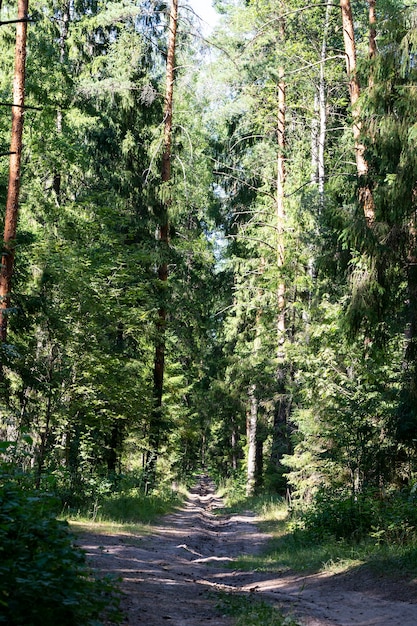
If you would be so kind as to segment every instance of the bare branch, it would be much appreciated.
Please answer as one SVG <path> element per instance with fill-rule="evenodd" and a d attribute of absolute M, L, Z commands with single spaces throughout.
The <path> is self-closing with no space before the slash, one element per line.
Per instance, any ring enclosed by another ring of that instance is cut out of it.
<path fill-rule="evenodd" d="M 239 233 L 238 235 L 230 235 L 226 236 L 226 238 L 235 239 L 241 238 L 247 240 L 256 242 L 261 243 L 275 252 L 276 252 L 276 248 L 267 242 L 259 238 L 251 237 Z"/>
<path fill-rule="evenodd" d="M 0 102 L 0 106 L 7 107 L 12 107 L 23 108 L 26 110 L 32 109 L 31 110 L 43 111 L 43 107 L 37 107 L 29 105 L 24 105 L 16 104 L 12 103 Z"/>

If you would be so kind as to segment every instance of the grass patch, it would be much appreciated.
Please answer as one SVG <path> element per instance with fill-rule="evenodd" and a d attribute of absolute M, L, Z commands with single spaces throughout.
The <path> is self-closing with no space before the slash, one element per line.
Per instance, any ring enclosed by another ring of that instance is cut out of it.
<path fill-rule="evenodd" d="M 233 561 L 232 567 L 244 570 L 267 571 L 279 573 L 293 572 L 312 573 L 324 572 L 333 574 L 340 573 L 359 568 L 367 568 L 377 576 L 399 577 L 411 580 L 417 578 L 417 541 L 414 533 L 410 533 L 406 541 L 386 541 L 382 543 L 378 536 L 371 535 L 360 540 L 336 538 L 330 534 L 320 538 L 307 531 L 294 526 L 289 517 L 286 503 L 281 499 L 269 496 L 261 496 L 248 499 L 242 496 L 233 498 L 228 502 L 222 513 L 235 514 L 249 509 L 256 512 L 261 518 L 259 525 L 260 529 L 272 535 L 262 554 L 250 556 L 245 556 Z"/>
<path fill-rule="evenodd" d="M 106 535 L 117 534 L 143 535 L 149 532 L 149 526 L 162 516 L 172 512 L 183 502 L 184 496 L 178 492 L 167 491 L 157 494 L 145 495 L 134 488 L 125 493 L 116 493 L 104 497 L 89 510 L 85 512 L 81 511 L 74 512 L 70 511 L 65 512 L 63 516 L 69 523 L 73 531 L 77 533 L 86 532 Z"/>
<path fill-rule="evenodd" d="M 233 566 L 245 570 L 270 571 L 279 573 L 294 572 L 312 573 L 325 572 L 334 574 L 343 572 L 360 567 L 368 567 L 374 574 L 388 576 L 402 576 L 412 579 L 417 577 L 417 546 L 413 541 L 408 545 L 387 544 L 379 545 L 371 538 L 365 539 L 360 542 L 354 542 L 347 540 L 337 540 L 331 537 L 318 541 L 313 541 L 308 533 L 302 531 L 288 532 L 286 521 L 282 520 L 274 524 L 270 522 L 264 522 L 259 525 L 272 534 L 263 554 L 243 557 L 234 562 Z"/>
<path fill-rule="evenodd" d="M 145 495 L 132 490 L 131 492 L 111 495 L 105 498 L 99 508 L 98 515 L 99 521 L 111 521 L 127 523 L 152 523 L 158 518 L 171 512 L 181 503 L 181 499 L 176 492 L 168 492 L 155 495 Z"/>
<path fill-rule="evenodd" d="M 219 593 L 218 598 L 217 607 L 224 614 L 232 616 L 235 621 L 235 626 L 299 626 L 299 622 L 296 622 L 292 617 L 284 615 L 281 611 L 270 604 L 253 596 L 245 596 L 238 594 Z"/>
<path fill-rule="evenodd" d="M 77 519 L 70 519 L 68 522 L 72 532 L 76 534 L 85 533 L 91 533 L 103 535 L 116 535 L 123 534 L 132 536 L 150 534 L 150 525 L 142 524 L 120 523 L 109 521 L 94 521 L 86 518 L 86 519 L 79 518 Z"/>
<path fill-rule="evenodd" d="M 234 563 L 234 567 L 245 570 L 268 571 L 283 573 L 292 571 L 310 573 L 325 571 L 334 573 L 343 571 L 363 564 L 366 555 L 356 546 L 330 540 L 322 543 L 312 542 L 306 538 L 276 528 L 263 554 L 259 555 L 242 557 Z M 268 531 L 271 532 L 271 524 L 267 523 Z"/>
<path fill-rule="evenodd" d="M 225 507 L 217 510 L 218 514 L 227 514 L 231 515 L 241 513 L 248 510 L 253 511 L 262 518 L 263 522 L 274 522 L 286 520 L 288 516 L 288 508 L 284 499 L 278 496 L 270 495 L 261 495 L 248 498 L 242 494 L 236 493 L 229 493 L 220 491 L 219 494 L 225 500 Z"/>

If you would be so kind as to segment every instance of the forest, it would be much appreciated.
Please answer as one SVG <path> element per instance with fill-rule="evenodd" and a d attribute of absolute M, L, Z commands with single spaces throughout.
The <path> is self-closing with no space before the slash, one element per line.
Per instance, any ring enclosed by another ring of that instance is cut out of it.
<path fill-rule="evenodd" d="M 220 20 L 209 34 L 187 0 L 34 0 L 2 1 L 0 27 L 0 204 L 4 229 L 0 284 L 0 548 L 11 535 L 12 505 L 27 525 L 35 517 L 59 535 L 64 555 L 63 531 L 45 503 L 54 497 L 60 512 L 97 509 L 103 499 L 134 490 L 149 499 L 203 470 L 246 496 L 272 494 L 284 499 L 300 525 L 341 538 L 378 533 L 378 538 L 417 542 L 417 123 L 417 6 L 398 0 L 325 0 L 308 4 L 300 0 L 213 0 Z M 11 581 L 7 557 L 0 566 L 0 576 Z M 5 591 L 0 607 L 9 605 Z"/>

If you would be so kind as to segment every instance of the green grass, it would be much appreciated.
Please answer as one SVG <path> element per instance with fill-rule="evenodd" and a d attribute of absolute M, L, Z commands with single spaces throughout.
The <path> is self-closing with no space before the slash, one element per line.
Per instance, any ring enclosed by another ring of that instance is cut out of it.
<path fill-rule="evenodd" d="M 149 524 L 134 523 L 117 523 L 110 520 L 108 521 L 96 521 L 81 517 L 74 519 L 67 519 L 72 532 L 77 534 L 82 533 L 90 533 L 102 535 L 127 535 L 133 537 L 137 535 L 144 535 L 149 533 L 151 528 Z"/>
<path fill-rule="evenodd" d="M 228 514 L 230 515 L 240 513 L 249 510 L 254 512 L 261 517 L 265 522 L 282 520 L 287 518 L 288 512 L 287 506 L 285 500 L 279 496 L 265 495 L 255 496 L 248 498 L 241 492 L 230 492 L 226 489 L 223 489 L 218 492 L 223 498 L 225 502 L 225 507 L 216 511 L 220 514 Z"/>
<path fill-rule="evenodd" d="M 106 498 L 99 509 L 98 516 L 101 521 L 110 520 L 118 522 L 149 523 L 153 522 L 158 518 L 171 512 L 182 502 L 177 494 L 173 492 L 168 492 L 157 495 L 152 494 L 146 496 L 133 490 L 128 493 L 115 494 Z"/>
<path fill-rule="evenodd" d="M 224 614 L 232 616 L 234 619 L 235 626 L 298 626 L 299 623 L 294 620 L 291 616 L 285 616 L 281 611 L 270 604 L 252 596 L 245 596 L 238 594 L 218 593 L 218 599 L 217 606 Z"/>
<path fill-rule="evenodd" d="M 106 496 L 89 511 L 66 512 L 64 516 L 74 532 L 92 532 L 100 534 L 126 534 L 135 535 L 149 533 L 149 526 L 162 516 L 172 512 L 183 500 L 181 493 L 168 491 L 157 494 L 145 495 L 137 490 L 132 489 L 125 493 L 118 493 Z"/>
<path fill-rule="evenodd" d="M 260 529 L 270 534 L 271 538 L 262 554 L 242 557 L 233 562 L 232 567 L 244 570 L 269 571 L 279 573 L 293 572 L 314 573 L 322 572 L 339 573 L 360 568 L 367 568 L 376 575 L 399 577 L 411 580 L 417 578 L 417 542 L 412 534 L 407 542 L 391 542 L 379 543 L 377 537 L 371 536 L 360 541 L 342 539 L 338 540 L 331 536 L 322 539 L 312 538 L 311 534 L 300 529 L 292 530 L 285 502 L 278 498 L 261 496 L 248 499 L 243 497 L 233 499 L 223 511 L 231 514 L 250 509 L 256 512 L 260 517 Z"/>
<path fill-rule="evenodd" d="M 281 530 L 275 527 L 272 537 L 262 555 L 242 557 L 234 562 L 234 567 L 245 570 L 270 571 L 280 573 L 296 571 L 296 572 L 311 573 L 325 571 L 339 572 L 363 564 L 365 556 L 364 552 L 357 547 L 330 540 L 322 543 L 313 542 L 284 531 L 280 523 Z M 271 531 L 270 523 L 265 530 Z"/>

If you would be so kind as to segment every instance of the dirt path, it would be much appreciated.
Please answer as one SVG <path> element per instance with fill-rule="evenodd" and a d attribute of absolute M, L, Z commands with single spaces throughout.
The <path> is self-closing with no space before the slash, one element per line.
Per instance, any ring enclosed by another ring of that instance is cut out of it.
<path fill-rule="evenodd" d="M 235 556 L 257 552 L 266 540 L 256 527 L 256 519 L 250 513 L 234 517 L 215 516 L 212 511 L 224 503 L 216 496 L 214 486 L 207 477 L 202 477 L 199 483 L 192 491 L 183 508 L 174 514 L 164 518 L 163 523 L 155 527 L 152 534 L 145 537 L 92 535 L 84 535 L 81 544 L 94 568 L 122 577 L 121 587 L 124 593 L 123 608 L 127 616 L 125 624 L 132 625 L 162 626 L 167 623 L 176 626 L 232 626 L 233 620 L 222 615 L 216 605 L 216 597 L 210 591 L 223 590 L 233 592 L 252 593 L 278 605 L 299 619 L 304 626 L 417 626 L 417 593 L 415 587 L 398 583 L 383 583 L 359 573 L 346 576 L 327 576 L 323 575 L 295 576 L 233 571 L 229 563 Z"/>

